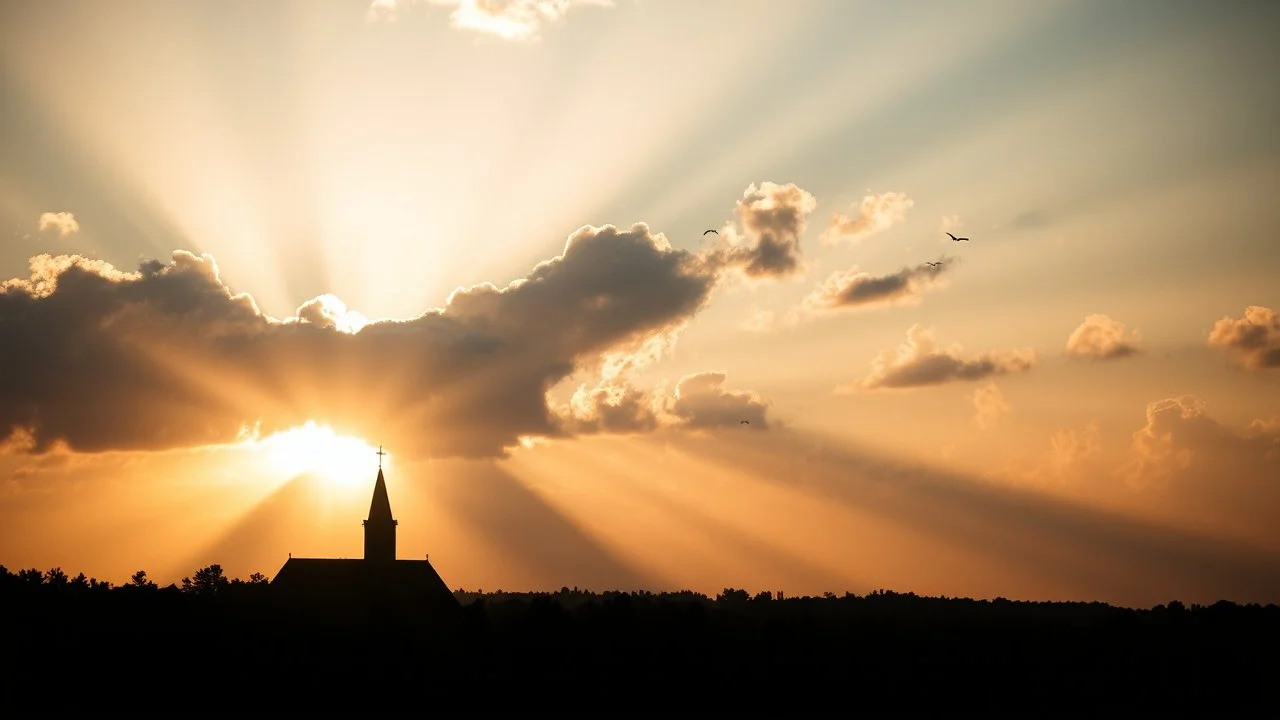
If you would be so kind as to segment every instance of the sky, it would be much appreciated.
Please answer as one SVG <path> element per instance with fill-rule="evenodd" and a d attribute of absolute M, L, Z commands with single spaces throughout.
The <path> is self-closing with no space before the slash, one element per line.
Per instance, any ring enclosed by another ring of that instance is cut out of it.
<path fill-rule="evenodd" d="M 167 583 L 217 561 L 232 575 L 274 574 L 288 557 L 357 557 L 381 445 L 402 558 L 428 557 L 450 586 L 489 590 L 747 588 L 795 595 L 874 591 L 1151 605 L 1163 602 L 1280 602 L 1280 203 L 1278 6 L 1254 1 L 942 0 L 324 0 L 48 0 L 0 5 L 0 565 L 61 569 L 122 583 L 138 568 Z"/>

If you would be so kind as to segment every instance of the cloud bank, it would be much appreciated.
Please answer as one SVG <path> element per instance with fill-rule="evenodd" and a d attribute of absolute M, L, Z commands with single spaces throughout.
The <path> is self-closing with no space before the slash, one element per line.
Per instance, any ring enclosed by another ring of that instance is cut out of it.
<path fill-rule="evenodd" d="M 1133 356 L 1139 352 L 1138 335 L 1127 330 L 1124 324 L 1103 314 L 1093 314 L 1086 317 L 1082 323 L 1069 336 L 1065 349 L 1068 356 L 1089 360 L 1111 360 Z"/>
<path fill-rule="evenodd" d="M 1280 316 L 1270 308 L 1262 306 L 1251 306 L 1245 309 L 1244 317 L 1239 319 L 1224 317 L 1215 324 L 1210 333 L 1208 340 L 1210 346 L 1219 348 L 1238 358 L 1246 368 L 1253 370 L 1269 370 L 1280 369 Z"/>
<path fill-rule="evenodd" d="M 576 432 L 677 424 L 700 427 L 748 419 L 763 426 L 764 404 L 758 397 L 725 389 L 721 374 L 685 378 L 672 397 L 652 402 L 625 386 L 626 368 L 658 355 L 706 302 L 723 273 L 757 257 L 753 244 L 742 244 L 731 257 L 715 249 L 696 254 L 672 248 L 664 237 L 639 223 L 629 229 L 584 227 L 570 236 L 561 255 L 537 265 L 528 275 L 501 288 L 488 283 L 454 291 L 445 305 L 408 320 L 368 321 L 329 295 L 305 303 L 294 318 L 280 320 L 263 315 L 250 295 L 233 292 L 221 279 L 214 258 L 176 250 L 170 262 L 147 261 L 133 273 L 78 256 L 40 255 L 31 261 L 31 277 L 0 283 L 0 347 L 25 349 L 0 355 L 0 439 L 21 438 L 31 451 L 45 451 L 59 443 L 79 451 L 171 448 L 233 441 L 249 427 L 264 434 L 313 420 L 411 439 L 419 452 L 434 456 L 494 457 L 526 437 L 562 437 Z M 573 374 L 601 370 L 601 388 L 584 416 L 550 406 L 547 391 Z"/>

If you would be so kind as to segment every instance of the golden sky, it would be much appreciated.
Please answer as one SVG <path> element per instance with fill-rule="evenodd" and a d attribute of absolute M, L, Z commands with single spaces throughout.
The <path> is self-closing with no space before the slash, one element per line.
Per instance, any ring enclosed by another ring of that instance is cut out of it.
<path fill-rule="evenodd" d="M 273 574 L 288 556 L 357 557 L 381 444 L 402 557 L 428 556 L 452 587 L 517 590 L 560 588 L 898 592 L 1150 604 L 1168 601 L 1280 601 L 1280 143 L 1280 52 L 1273 43 L 1280 7 L 1238 0 L 1207 4 L 1104 0 L 860 2 L 853 0 L 192 0 L 51 0 L 0 6 L 0 565 L 54 568 L 120 582 L 140 567 L 166 583 L 216 561 L 234 575 Z"/>

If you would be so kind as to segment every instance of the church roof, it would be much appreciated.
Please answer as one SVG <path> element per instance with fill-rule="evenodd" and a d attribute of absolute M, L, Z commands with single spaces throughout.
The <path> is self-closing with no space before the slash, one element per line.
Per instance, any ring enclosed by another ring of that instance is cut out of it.
<path fill-rule="evenodd" d="M 388 560 L 289 558 L 270 584 L 291 598 L 326 605 L 342 605 L 369 601 L 390 602 L 421 610 L 449 610 L 459 608 L 459 602 L 428 560 Z"/>
<path fill-rule="evenodd" d="M 383 520 L 389 521 L 393 519 L 384 477 L 381 467 L 379 467 L 369 513 L 368 519 L 372 521 Z"/>

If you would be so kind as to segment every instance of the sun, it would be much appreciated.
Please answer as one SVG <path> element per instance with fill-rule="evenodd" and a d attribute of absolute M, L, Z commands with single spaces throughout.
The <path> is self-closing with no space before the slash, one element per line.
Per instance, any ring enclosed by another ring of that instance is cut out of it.
<path fill-rule="evenodd" d="M 328 426 L 309 421 L 304 425 L 275 433 L 254 443 L 263 451 L 272 471 L 291 477 L 305 473 L 324 478 L 327 482 L 340 486 L 368 485 L 379 458 L 378 449 L 361 439 L 336 433 Z M 384 467 L 390 455 L 385 453 L 381 457 Z"/>

